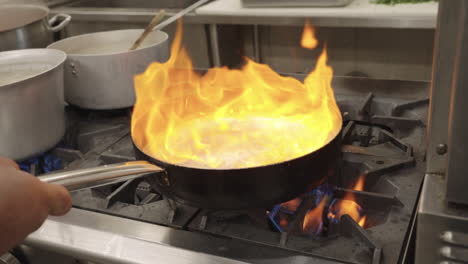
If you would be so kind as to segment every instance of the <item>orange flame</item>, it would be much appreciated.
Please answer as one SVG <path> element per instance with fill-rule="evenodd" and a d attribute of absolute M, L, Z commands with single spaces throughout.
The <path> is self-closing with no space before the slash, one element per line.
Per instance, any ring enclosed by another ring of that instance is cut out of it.
<path fill-rule="evenodd" d="M 287 219 L 283 218 L 281 218 L 280 221 L 280 225 L 282 228 L 286 228 L 288 224 L 289 223 Z"/>
<path fill-rule="evenodd" d="M 318 41 L 316 38 L 315 34 L 315 30 L 313 26 L 310 23 L 308 19 L 306 19 L 302 35 L 301 44 L 302 47 L 310 50 L 315 49 L 318 45 Z"/>
<path fill-rule="evenodd" d="M 171 48 L 171 58 L 165 63 L 152 63 L 144 73 L 135 77 L 136 102 L 132 118 L 132 136 L 135 143 L 143 152 L 157 159 L 184 166 L 199 168 L 246 168 L 282 162 L 303 156 L 320 148 L 335 138 L 341 129 L 342 121 L 341 114 L 336 103 L 331 85 L 333 70 L 327 63 L 327 54 L 325 48 L 318 59 L 315 70 L 309 74 L 303 83 L 294 78 L 280 76 L 269 67 L 246 58 L 246 64 L 241 70 L 224 67 L 209 69 L 203 76 L 193 70 L 192 61 L 181 43 L 182 37 L 182 25 L 179 21 L 176 35 Z"/>
<path fill-rule="evenodd" d="M 366 216 L 364 216 L 359 220 L 358 224 L 362 227 L 364 227 L 364 226 L 366 222 Z"/>
<path fill-rule="evenodd" d="M 343 215 L 347 214 L 362 227 L 364 227 L 366 220 L 366 216 L 361 216 L 362 207 L 356 202 L 355 195 L 352 193 L 347 193 L 345 197 L 333 205 L 334 211 L 338 213 L 329 212 L 328 217 L 331 218 L 340 219 Z M 360 176 L 353 188 L 353 190 L 359 191 L 363 191 L 364 185 L 364 176 Z"/>
<path fill-rule="evenodd" d="M 301 203 L 301 199 L 299 198 L 295 198 L 295 199 L 282 203 L 281 206 L 286 209 L 290 211 L 295 212 L 300 204 Z"/>
<path fill-rule="evenodd" d="M 323 221 L 322 217 L 325 206 L 327 201 L 327 197 L 323 197 L 321 201 L 317 207 L 311 210 L 305 215 L 303 223 L 303 231 L 308 234 L 315 234 L 319 232 Z"/>

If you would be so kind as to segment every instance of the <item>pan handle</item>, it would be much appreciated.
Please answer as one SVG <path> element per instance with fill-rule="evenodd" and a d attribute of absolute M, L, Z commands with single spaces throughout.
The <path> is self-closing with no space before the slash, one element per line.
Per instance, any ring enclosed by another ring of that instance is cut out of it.
<path fill-rule="evenodd" d="M 47 26 L 49 30 L 53 32 L 57 32 L 61 30 L 69 24 L 71 20 L 71 16 L 67 14 L 60 13 L 49 19 Z M 57 25 L 55 26 L 51 26 L 60 18 L 64 19 Z"/>
<path fill-rule="evenodd" d="M 70 191 L 95 187 L 121 182 L 141 177 L 148 173 L 155 173 L 165 171 L 161 168 L 146 161 L 129 161 L 131 162 L 120 163 L 109 165 L 105 165 L 97 167 L 75 170 L 56 172 L 37 177 L 43 182 L 62 185 Z"/>

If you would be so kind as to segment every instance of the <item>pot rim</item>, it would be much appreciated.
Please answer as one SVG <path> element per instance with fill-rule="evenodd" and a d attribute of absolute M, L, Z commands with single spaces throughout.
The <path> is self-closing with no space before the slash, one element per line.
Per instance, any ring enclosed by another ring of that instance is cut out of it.
<path fill-rule="evenodd" d="M 23 27 L 33 24 L 42 20 L 48 16 L 50 11 L 47 7 L 39 5 L 27 4 L 3 4 L 5 5 L 0 5 L 0 10 L 3 9 L 9 9 L 9 8 L 13 9 L 17 8 L 30 9 L 36 9 L 41 10 L 44 12 L 42 16 L 31 21 L 27 20 L 24 20 L 28 22 L 23 22 L 16 25 L 4 28 L 4 29 L 0 28 L 0 33 L 16 30 Z"/>
<path fill-rule="evenodd" d="M 69 53 L 64 51 L 67 54 L 67 56 L 78 57 L 100 57 L 122 55 L 133 54 L 137 52 L 141 52 L 154 47 L 168 41 L 169 37 L 167 33 L 163 31 L 159 30 L 158 31 L 154 31 L 150 33 L 162 34 L 162 38 L 159 42 L 155 42 L 148 46 L 134 50 L 128 50 L 110 53 L 91 54 L 87 54 Z M 120 30 L 103 31 L 83 34 L 70 37 L 54 42 L 46 47 L 49 49 L 54 49 L 63 51 L 62 48 L 68 44 L 68 42 L 73 43 L 76 39 L 83 38 L 88 38 L 94 36 L 92 35 L 97 35 L 107 33 L 115 32 L 134 31 L 139 31 L 143 32 L 144 29 L 124 29 Z M 60 44 L 61 48 L 58 48 Z"/>
<path fill-rule="evenodd" d="M 40 56 L 42 52 L 44 57 L 50 60 L 52 54 L 56 55 L 58 58 L 49 65 L 46 69 L 34 74 L 25 76 L 6 84 L 0 85 L 0 89 L 14 85 L 21 84 L 39 76 L 43 75 L 54 70 L 65 62 L 67 56 L 65 52 L 59 50 L 40 48 L 36 49 L 25 49 L 6 51 L 0 52 L 0 62 L 4 60 L 8 60 L 11 56 L 16 57 L 18 56 L 27 58 L 31 54 L 37 53 Z M 25 64 L 29 63 L 25 59 Z"/>

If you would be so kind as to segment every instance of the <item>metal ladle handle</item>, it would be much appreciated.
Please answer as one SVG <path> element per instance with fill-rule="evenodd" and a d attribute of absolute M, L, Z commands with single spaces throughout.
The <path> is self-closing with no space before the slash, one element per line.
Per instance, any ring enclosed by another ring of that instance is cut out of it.
<path fill-rule="evenodd" d="M 148 173 L 154 173 L 164 171 L 164 169 L 145 161 L 132 161 L 130 162 L 120 163 L 109 165 L 105 165 L 97 167 L 51 173 L 37 178 L 43 182 L 62 185 L 70 191 L 95 187 L 131 180 L 141 177 Z"/>
<path fill-rule="evenodd" d="M 162 29 L 170 24 L 174 22 L 181 17 L 185 15 L 195 9 L 206 3 L 211 0 L 200 0 L 198 1 L 186 8 L 180 11 L 174 15 L 162 22 L 157 25 L 153 28 L 153 31 L 161 30 Z"/>

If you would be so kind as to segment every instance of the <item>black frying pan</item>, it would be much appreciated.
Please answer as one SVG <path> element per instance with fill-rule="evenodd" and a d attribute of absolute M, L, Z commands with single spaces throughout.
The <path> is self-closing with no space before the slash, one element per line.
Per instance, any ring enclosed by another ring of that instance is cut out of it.
<path fill-rule="evenodd" d="M 250 168 L 234 169 L 207 169 L 186 167 L 165 162 L 154 158 L 146 154 L 135 145 L 136 158 L 140 161 L 109 165 L 94 168 L 54 173 L 39 177 L 42 181 L 52 183 L 61 184 L 70 189 L 87 188 L 141 177 L 142 173 L 155 173 L 149 178 L 161 194 L 176 201 L 201 208 L 214 209 L 231 209 L 264 208 L 289 200 L 303 193 L 316 187 L 324 181 L 329 175 L 333 173 L 340 155 L 340 137 L 336 136 L 331 142 L 319 149 L 304 156 L 280 163 Z"/>

